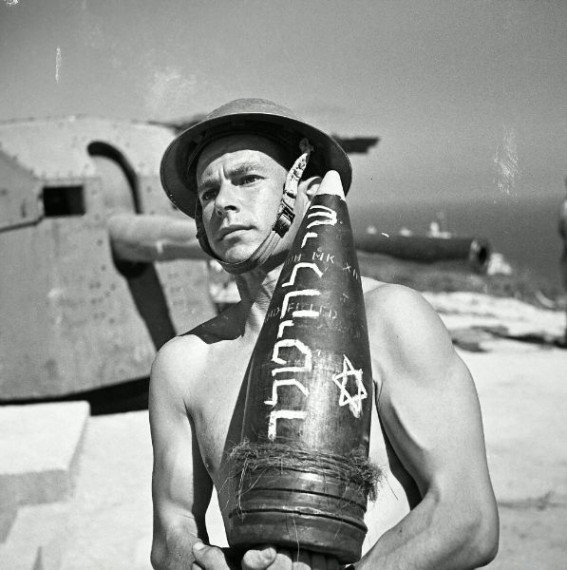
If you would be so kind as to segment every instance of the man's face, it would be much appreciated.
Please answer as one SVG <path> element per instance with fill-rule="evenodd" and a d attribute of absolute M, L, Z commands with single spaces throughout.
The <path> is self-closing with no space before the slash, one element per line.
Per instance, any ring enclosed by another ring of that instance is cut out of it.
<path fill-rule="evenodd" d="M 252 135 L 233 135 L 214 141 L 204 149 L 199 158 L 196 171 L 198 196 L 202 209 L 202 220 L 211 249 L 223 260 L 232 263 L 247 260 L 270 232 L 275 220 L 287 174 L 283 164 L 283 151 L 274 143 L 261 137 Z"/>

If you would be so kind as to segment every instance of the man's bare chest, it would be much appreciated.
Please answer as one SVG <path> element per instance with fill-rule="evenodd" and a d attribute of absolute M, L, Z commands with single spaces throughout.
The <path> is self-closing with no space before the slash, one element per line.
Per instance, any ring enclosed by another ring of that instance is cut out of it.
<path fill-rule="evenodd" d="M 197 397 L 193 399 L 192 408 L 193 421 L 202 458 L 211 477 L 215 482 L 223 468 L 223 459 L 233 446 L 240 441 L 246 394 L 246 373 L 253 347 L 237 341 L 234 345 L 214 347 L 210 352 L 207 364 L 207 370 Z"/>
<path fill-rule="evenodd" d="M 235 341 L 221 343 L 212 346 L 207 358 L 206 372 L 203 376 L 198 392 L 192 402 L 191 408 L 193 423 L 203 462 L 217 489 L 226 489 L 228 473 L 227 455 L 234 446 L 240 442 L 246 397 L 248 367 L 254 346 L 249 343 Z M 373 406 L 372 413 L 370 447 L 370 459 L 386 473 L 390 472 L 390 459 L 375 406 Z"/>

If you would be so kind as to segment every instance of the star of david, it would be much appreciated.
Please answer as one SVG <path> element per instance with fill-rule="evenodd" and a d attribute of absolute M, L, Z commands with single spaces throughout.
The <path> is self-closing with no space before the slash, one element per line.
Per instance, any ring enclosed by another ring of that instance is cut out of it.
<path fill-rule="evenodd" d="M 347 356 L 343 354 L 343 371 L 333 376 L 332 380 L 340 390 L 339 401 L 339 406 L 344 406 L 348 404 L 350 410 L 355 418 L 359 418 L 362 411 L 362 400 L 367 398 L 367 392 L 362 381 L 362 369 L 356 370 Z M 355 384 L 356 394 L 351 394 L 347 388 L 349 382 Z"/>

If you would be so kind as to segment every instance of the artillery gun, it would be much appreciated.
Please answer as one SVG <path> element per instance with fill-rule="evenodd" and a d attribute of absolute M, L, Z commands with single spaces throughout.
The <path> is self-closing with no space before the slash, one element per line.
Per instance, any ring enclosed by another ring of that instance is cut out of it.
<path fill-rule="evenodd" d="M 0 303 L 0 400 L 7 401 L 61 397 L 147 377 L 157 348 L 174 335 L 185 331 L 215 314 L 207 289 L 207 270 L 195 237 L 194 223 L 173 208 L 161 189 L 158 172 L 161 155 L 175 133 L 169 126 L 141 122 L 81 117 L 54 120 L 21 120 L 0 124 Z"/>
<path fill-rule="evenodd" d="M 165 196 L 159 180 L 159 162 L 164 151 L 177 132 L 196 120 L 161 123 L 75 116 L 65 118 L 16 120 L 0 123 L 0 328 L 0 401 L 11 402 L 67 397 L 147 378 L 156 352 L 166 341 L 214 315 L 215 307 L 209 296 L 207 263 L 197 241 L 195 223 L 175 209 Z M 364 153 L 379 139 L 358 137 L 341 139 L 348 152 Z"/>
<path fill-rule="evenodd" d="M 0 123 L 0 365 L 0 403 L 68 397 L 147 378 L 157 349 L 173 336 L 184 332 L 214 315 L 216 309 L 209 293 L 209 274 L 204 256 L 197 242 L 195 222 L 175 209 L 164 194 L 159 178 L 159 163 L 164 150 L 178 132 L 196 120 L 161 123 L 76 116 L 66 118 L 17 120 Z M 409 243 L 365 235 L 355 237 L 357 249 L 428 262 L 457 256 L 476 266 L 486 258 L 470 254 L 470 241 L 452 243 L 435 240 L 434 252 L 428 240 Z M 348 153 L 365 153 L 379 141 L 374 137 L 335 137 Z"/>

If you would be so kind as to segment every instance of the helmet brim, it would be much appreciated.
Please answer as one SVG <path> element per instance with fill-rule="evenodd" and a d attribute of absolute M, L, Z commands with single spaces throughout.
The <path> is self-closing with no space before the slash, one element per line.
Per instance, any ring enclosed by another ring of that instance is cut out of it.
<path fill-rule="evenodd" d="M 209 139 L 217 138 L 225 132 L 227 136 L 233 133 L 250 131 L 255 132 L 254 125 L 277 132 L 277 128 L 282 130 L 282 139 L 300 139 L 306 137 L 315 149 L 314 156 L 324 175 L 328 170 L 336 170 L 339 174 L 346 195 L 352 183 L 352 168 L 348 156 L 339 144 L 330 136 L 310 124 L 295 118 L 264 112 L 240 112 L 232 114 L 208 118 L 190 127 L 178 135 L 167 148 L 161 161 L 160 176 L 163 187 L 170 200 L 182 211 L 194 218 L 197 199 L 197 191 L 193 177 L 189 175 L 190 167 L 189 160 L 197 161 L 196 150 L 202 149 Z M 300 151 L 297 145 L 298 156 Z"/>

